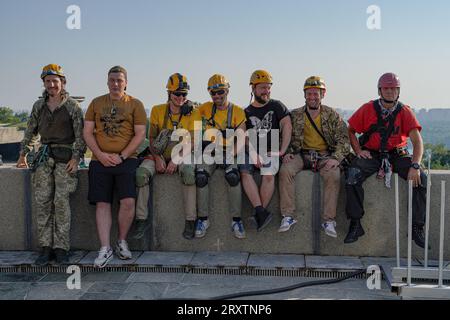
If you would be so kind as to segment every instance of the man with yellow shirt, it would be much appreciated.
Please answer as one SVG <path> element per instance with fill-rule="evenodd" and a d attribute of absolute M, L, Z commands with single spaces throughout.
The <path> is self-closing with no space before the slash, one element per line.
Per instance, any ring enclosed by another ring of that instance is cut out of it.
<path fill-rule="evenodd" d="M 295 208 L 295 177 L 298 172 L 304 169 L 310 169 L 321 174 L 324 182 L 324 203 L 323 214 L 324 222 L 322 226 L 326 234 L 332 237 L 337 237 L 335 221 L 337 202 L 340 186 L 340 164 L 350 151 L 350 147 L 346 124 L 334 109 L 321 104 L 326 92 L 325 82 L 320 77 L 312 76 L 305 81 L 304 90 L 306 105 L 291 112 L 293 129 L 291 142 L 288 152 L 284 157 L 279 176 L 280 201 L 281 213 L 283 218 L 278 232 L 287 232 L 297 221 L 294 216 Z"/>
<path fill-rule="evenodd" d="M 96 215 L 97 229 L 101 246 L 98 257 L 94 261 L 95 266 L 102 268 L 112 259 L 113 253 L 110 244 L 110 231 L 112 222 L 111 213 L 111 207 L 114 190 L 116 190 L 120 203 L 118 218 L 119 231 L 116 252 L 120 259 L 131 259 L 132 255 L 126 240 L 127 235 L 134 218 L 136 193 L 135 182 L 135 174 L 138 163 L 136 150 L 145 137 L 146 115 L 143 103 L 126 93 L 127 83 L 127 72 L 122 66 L 115 66 L 108 71 L 108 83 L 109 93 L 94 99 L 90 104 L 85 116 L 84 138 L 93 155 L 89 167 L 89 189 L 88 196 L 90 203 L 96 204 Z"/>
<path fill-rule="evenodd" d="M 172 175 L 178 171 L 183 183 L 183 196 L 186 220 L 183 237 L 187 239 L 194 239 L 195 221 L 197 217 L 196 208 L 195 164 L 175 164 L 171 156 L 173 148 L 179 142 L 175 141 L 170 141 L 170 137 L 173 131 L 177 129 L 186 129 L 194 138 L 194 121 L 202 122 L 198 110 L 194 109 L 192 102 L 186 99 L 190 88 L 186 77 L 178 73 L 171 75 L 166 86 L 168 94 L 168 102 L 166 103 L 154 106 L 151 111 L 149 132 L 150 150 L 151 154 L 147 156 L 137 170 L 136 175 L 136 181 L 138 189 L 138 197 L 136 209 L 136 236 L 143 235 L 142 231 L 148 223 L 146 222 L 148 215 L 149 184 L 155 173 Z"/>
<path fill-rule="evenodd" d="M 236 160 L 236 156 L 239 151 L 233 137 L 227 136 L 227 131 L 239 129 L 244 133 L 246 117 L 242 108 L 228 101 L 228 96 L 230 85 L 224 75 L 216 74 L 209 79 L 207 88 L 213 101 L 202 104 L 199 109 L 204 125 L 202 130 L 207 130 L 205 136 L 203 143 L 204 147 L 212 143 L 217 143 L 225 155 L 223 157 L 224 161 L 216 162 L 212 164 L 207 164 L 203 162 L 197 165 L 196 174 L 196 178 L 198 201 L 198 211 L 199 217 L 196 224 L 195 235 L 198 239 L 204 237 L 210 224 L 208 219 L 209 209 L 209 192 L 208 181 L 217 168 L 223 169 L 228 187 L 228 208 L 229 212 L 232 217 L 231 228 L 235 237 L 241 239 L 246 237 L 245 232 L 241 217 L 241 191 L 240 176 Z M 209 129 L 215 129 L 221 132 L 223 139 L 216 142 Z M 234 157 L 230 157 L 230 149 L 234 149 Z"/>

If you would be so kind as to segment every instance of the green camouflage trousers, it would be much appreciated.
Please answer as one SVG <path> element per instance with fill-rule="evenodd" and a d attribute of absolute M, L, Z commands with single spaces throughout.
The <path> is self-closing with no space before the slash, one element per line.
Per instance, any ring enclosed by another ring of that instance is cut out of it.
<path fill-rule="evenodd" d="M 39 243 L 41 247 L 47 246 L 53 248 L 60 248 L 68 251 L 70 248 L 70 231 L 71 213 L 69 201 L 69 195 L 75 191 L 77 186 L 78 180 L 76 173 L 71 174 L 66 171 L 66 164 L 62 163 L 55 163 L 53 159 L 49 158 L 50 159 L 38 167 L 32 178 L 36 208 L 37 217 L 38 237 Z"/>
<path fill-rule="evenodd" d="M 137 199 L 136 200 L 136 220 L 146 220 L 148 217 L 148 203 L 150 195 L 150 190 L 149 183 L 156 173 L 156 165 L 154 160 L 149 159 L 145 159 L 139 167 L 136 172 Z M 178 167 L 178 172 L 183 184 L 182 188 L 183 192 L 183 203 L 185 210 L 185 214 L 186 220 L 194 221 L 197 217 L 196 208 L 196 197 L 195 174 L 195 165 L 180 164 Z"/>
<path fill-rule="evenodd" d="M 228 210 L 230 214 L 233 218 L 237 218 L 241 217 L 242 205 L 242 193 L 241 182 L 236 186 L 232 187 L 226 182 L 228 194 Z M 201 188 L 197 188 L 197 197 L 198 215 L 201 217 L 205 217 L 209 215 L 209 188 L 208 183 L 205 187 Z M 215 164 L 210 165 L 206 164 L 198 164 L 197 169 L 202 169 L 206 171 L 211 178 L 215 170 L 219 167 Z M 231 167 L 236 169 L 238 168 L 237 164 L 232 164 Z"/>

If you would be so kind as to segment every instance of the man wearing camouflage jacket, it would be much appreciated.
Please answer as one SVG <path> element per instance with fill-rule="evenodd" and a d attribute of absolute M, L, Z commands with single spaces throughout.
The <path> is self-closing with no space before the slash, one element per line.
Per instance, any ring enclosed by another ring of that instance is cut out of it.
<path fill-rule="evenodd" d="M 287 154 L 283 157 L 283 161 L 279 175 L 280 201 L 282 220 L 279 232 L 287 232 L 297 221 L 295 217 L 295 177 L 298 172 L 304 169 L 310 169 L 321 174 L 324 182 L 324 201 L 323 216 L 324 222 L 322 226 L 326 234 L 332 237 L 337 237 L 335 220 L 338 195 L 340 188 L 340 164 L 350 152 L 350 146 L 346 124 L 334 109 L 321 104 L 326 91 L 325 82 L 319 77 L 308 77 L 304 85 L 304 90 L 306 105 L 291 112 L 293 130 L 291 144 Z"/>
<path fill-rule="evenodd" d="M 32 177 L 36 207 L 39 244 L 42 248 L 42 252 L 36 261 L 36 265 L 46 265 L 55 257 L 55 264 L 68 264 L 68 252 L 70 248 L 70 233 L 71 211 L 68 196 L 76 190 L 78 180 L 77 175 L 78 163 L 87 148 L 83 139 L 83 113 L 77 101 L 71 98 L 65 90 L 66 79 L 61 67 L 55 64 L 51 64 L 44 67 L 41 76 L 44 83 L 45 90 L 42 97 L 33 106 L 21 146 L 20 156 L 16 166 L 23 169 L 28 166 L 25 159 L 26 154 L 34 137 L 39 133 L 41 141 L 41 146 L 34 160 L 31 168 L 34 173 Z"/>

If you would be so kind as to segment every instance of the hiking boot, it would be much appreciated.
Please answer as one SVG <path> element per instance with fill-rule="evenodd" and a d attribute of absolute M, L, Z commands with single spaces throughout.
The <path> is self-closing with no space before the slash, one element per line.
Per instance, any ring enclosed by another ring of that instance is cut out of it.
<path fill-rule="evenodd" d="M 352 243 L 357 241 L 359 237 L 363 236 L 365 233 L 363 228 L 361 224 L 359 219 L 355 220 L 351 220 L 348 233 L 345 239 L 344 238 L 344 243 Z"/>
<path fill-rule="evenodd" d="M 194 238 L 195 236 L 195 221 L 191 221 L 187 220 L 185 222 L 185 228 L 182 235 L 183 235 L 184 238 L 190 240 Z"/>
<path fill-rule="evenodd" d="M 425 248 L 425 237 L 423 227 L 424 226 L 414 225 L 412 227 L 412 238 L 418 247 Z M 427 249 L 431 249 L 430 245 Z"/>
<path fill-rule="evenodd" d="M 36 259 L 35 264 L 35 265 L 40 266 L 44 266 L 48 264 L 52 258 L 53 256 L 53 252 L 52 248 L 48 247 L 43 247 L 40 256 Z"/>
<path fill-rule="evenodd" d="M 101 268 L 105 267 L 107 263 L 113 259 L 113 252 L 111 248 L 106 247 L 102 247 L 98 253 L 98 257 L 95 259 L 94 264 L 96 267 Z"/>
<path fill-rule="evenodd" d="M 259 214 L 255 214 L 255 217 L 257 225 L 257 231 L 259 232 L 267 226 L 271 221 L 273 217 L 273 214 L 269 211 L 265 209 L 264 210 L 263 212 Z"/>
<path fill-rule="evenodd" d="M 68 264 L 69 262 L 68 252 L 66 250 L 58 248 L 54 249 L 54 250 L 56 258 L 54 265 L 59 265 Z"/>
<path fill-rule="evenodd" d="M 150 224 L 148 220 L 147 219 L 145 220 L 136 220 L 136 221 L 133 238 L 134 239 L 138 240 L 142 238 L 147 230 L 150 228 Z"/>
<path fill-rule="evenodd" d="M 335 229 L 336 225 L 336 222 L 334 221 L 326 221 L 326 222 L 322 224 L 322 226 L 326 234 L 327 235 L 331 237 L 335 238 L 337 237 L 337 233 Z"/>
<path fill-rule="evenodd" d="M 243 225 L 242 220 L 238 220 L 240 221 L 232 221 L 231 227 L 235 237 L 239 239 L 243 239 L 247 237 L 246 236 L 245 230 Z"/>
<path fill-rule="evenodd" d="M 210 225 L 210 224 L 207 218 L 206 220 L 199 219 L 196 221 L 195 230 L 195 237 L 198 238 L 203 238 L 206 234 L 206 232 Z"/>
<path fill-rule="evenodd" d="M 118 240 L 116 246 L 116 253 L 119 258 L 123 260 L 131 259 L 132 258 L 132 254 L 131 251 L 130 251 L 126 240 Z"/>
<path fill-rule="evenodd" d="M 288 231 L 291 227 L 297 223 L 298 221 L 293 218 L 290 216 L 283 216 L 283 218 L 281 222 L 280 227 L 279 226 L 278 232 L 284 232 Z"/>

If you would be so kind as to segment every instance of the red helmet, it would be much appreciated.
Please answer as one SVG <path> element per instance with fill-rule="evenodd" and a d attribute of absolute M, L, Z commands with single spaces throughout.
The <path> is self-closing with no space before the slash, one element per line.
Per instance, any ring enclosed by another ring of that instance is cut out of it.
<path fill-rule="evenodd" d="M 396 74 L 392 73 L 385 73 L 385 74 L 381 76 L 378 82 L 378 88 L 400 88 L 400 82 L 399 78 Z"/>

